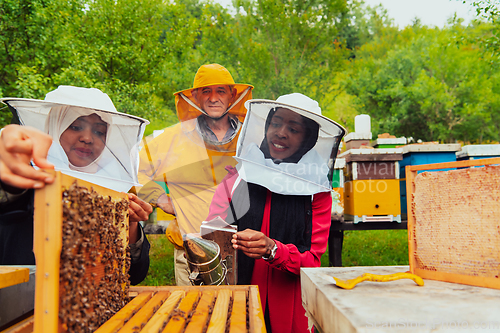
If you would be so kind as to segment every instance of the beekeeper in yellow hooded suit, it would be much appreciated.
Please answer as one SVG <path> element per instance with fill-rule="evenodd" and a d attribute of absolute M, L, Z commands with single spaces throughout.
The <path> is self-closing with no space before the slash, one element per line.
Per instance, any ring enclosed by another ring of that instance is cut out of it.
<path fill-rule="evenodd" d="M 174 94 L 179 123 L 166 129 L 159 135 L 145 144 L 140 153 L 139 182 L 144 185 L 138 192 L 139 197 L 169 213 L 176 216 L 176 220 L 172 221 L 167 230 L 167 237 L 175 246 L 175 273 L 177 285 L 190 285 L 187 269 L 187 264 L 182 246 L 182 234 L 200 232 L 201 223 L 208 215 L 208 209 L 216 188 L 227 173 L 225 166 L 237 164 L 233 157 L 236 151 L 237 139 L 246 113 L 245 102 L 252 98 L 252 86 L 244 84 L 236 84 L 228 70 L 219 64 L 202 65 L 195 75 L 193 87 Z M 159 183 L 166 182 L 169 192 L 167 195 Z"/>

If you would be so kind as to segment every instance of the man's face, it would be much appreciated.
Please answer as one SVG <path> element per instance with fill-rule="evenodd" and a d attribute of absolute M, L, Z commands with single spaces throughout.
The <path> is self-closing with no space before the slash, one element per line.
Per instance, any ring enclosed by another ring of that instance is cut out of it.
<path fill-rule="evenodd" d="M 233 99 L 236 94 L 236 90 L 231 91 L 230 87 L 227 85 L 215 85 L 206 87 L 200 88 L 195 91 L 193 91 L 193 95 L 196 100 L 200 106 L 210 117 L 214 118 L 218 118 L 222 116 L 228 108 Z"/>

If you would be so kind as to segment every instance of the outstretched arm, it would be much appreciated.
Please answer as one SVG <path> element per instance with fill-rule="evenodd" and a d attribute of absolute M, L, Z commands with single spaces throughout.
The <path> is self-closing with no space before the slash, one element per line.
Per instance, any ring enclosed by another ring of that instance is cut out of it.
<path fill-rule="evenodd" d="M 43 188 L 45 184 L 54 182 L 53 177 L 42 171 L 34 169 L 30 163 L 32 159 L 34 164 L 41 168 L 54 169 L 53 165 L 47 161 L 47 155 L 53 139 L 48 135 L 34 128 L 28 126 L 12 125 L 8 125 L 1 130 L 0 137 L 0 179 L 3 184 L 5 189 L 9 191 L 14 189 Z"/>

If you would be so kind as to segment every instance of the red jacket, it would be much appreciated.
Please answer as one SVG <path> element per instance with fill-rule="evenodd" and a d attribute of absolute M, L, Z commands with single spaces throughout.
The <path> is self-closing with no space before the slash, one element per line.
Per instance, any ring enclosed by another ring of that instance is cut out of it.
<path fill-rule="evenodd" d="M 284 244 L 275 240 L 278 247 L 275 258 L 271 263 L 261 259 L 255 260 L 251 283 L 258 285 L 264 312 L 266 303 L 269 307 L 269 314 L 273 333 L 288 332 L 307 332 L 308 321 L 301 301 L 300 267 L 320 267 L 320 257 L 326 250 L 331 220 L 331 208 L 332 200 L 329 192 L 314 194 L 312 204 L 312 226 L 311 249 L 301 254 L 294 244 Z M 222 183 L 217 189 L 213 198 L 207 221 L 219 216 L 225 221 L 229 203 L 225 188 Z M 268 190 L 261 231 L 268 236 L 269 232 L 271 196 Z M 237 173 L 233 167 L 223 181 L 228 189 L 232 189 L 237 178 Z"/>

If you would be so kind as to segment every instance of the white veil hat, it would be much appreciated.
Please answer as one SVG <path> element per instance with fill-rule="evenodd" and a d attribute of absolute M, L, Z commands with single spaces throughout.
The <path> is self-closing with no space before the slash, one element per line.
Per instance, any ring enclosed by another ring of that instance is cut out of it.
<path fill-rule="evenodd" d="M 341 140 L 345 133 L 345 129 L 337 123 L 321 114 L 321 109 L 316 101 L 300 93 L 294 93 L 281 96 L 276 100 L 255 99 L 245 102 L 248 110 L 238 142 L 237 152 L 235 157 L 239 163 L 237 167 L 241 178 L 250 183 L 258 184 L 276 193 L 290 195 L 312 195 L 316 193 L 331 191 L 331 181 L 327 178 L 330 171 L 328 166 L 331 159 L 335 160 Z M 281 163 L 277 164 L 270 158 L 266 158 L 260 147 L 265 135 L 265 125 L 268 114 L 276 108 L 284 108 L 297 113 L 316 122 L 319 126 L 318 139 L 313 148 L 303 155 L 297 163 Z"/>
<path fill-rule="evenodd" d="M 53 143 L 49 152 L 48 160 L 55 165 L 56 169 L 66 174 L 118 191 L 127 191 L 133 186 L 138 185 L 137 177 L 138 163 L 138 147 L 146 126 L 150 122 L 145 119 L 117 111 L 109 96 L 98 89 L 69 86 L 60 86 L 55 90 L 47 93 L 44 100 L 16 98 L 2 98 L 0 101 L 9 106 L 14 116 L 18 118 L 20 124 L 34 127 L 44 132 L 49 133 L 50 113 L 54 112 L 53 116 L 59 116 L 63 113 L 71 113 L 71 108 L 76 106 L 79 110 L 78 116 L 95 113 L 100 116 L 102 120 L 108 123 L 108 129 L 105 148 L 98 160 L 96 171 L 92 173 L 70 170 L 69 162 L 59 143 L 59 137 L 65 129 L 60 129 L 49 134 L 53 137 Z M 83 112 L 80 108 L 86 108 Z"/>

